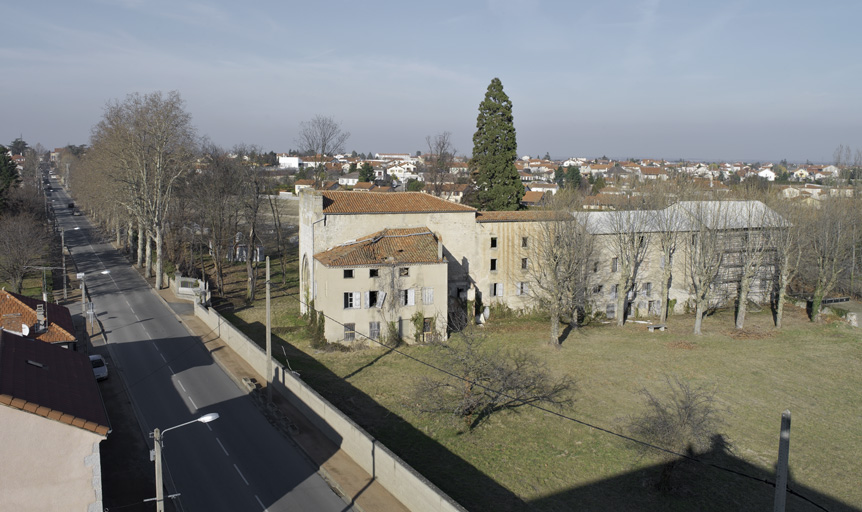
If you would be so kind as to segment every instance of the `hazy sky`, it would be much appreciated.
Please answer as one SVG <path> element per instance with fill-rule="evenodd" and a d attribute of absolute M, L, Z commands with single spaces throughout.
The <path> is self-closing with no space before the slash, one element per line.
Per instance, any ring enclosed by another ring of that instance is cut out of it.
<path fill-rule="evenodd" d="M 862 1 L 663 1 L 659 0 L 557 1 L 524 0 L 448 1 L 319 1 L 30 0 L 4 3 L 0 44 L 0 113 L 0 144 L 21 136 L 31 144 L 41 143 L 48 148 L 88 142 L 91 127 L 100 119 L 106 102 L 136 92 L 179 90 L 199 132 L 226 148 L 241 142 L 280 152 L 295 148 L 299 123 L 320 114 L 334 117 L 351 135 L 346 149 L 361 152 L 413 152 L 425 148 L 425 136 L 450 130 L 460 154 L 470 154 L 478 106 L 492 77 L 499 77 L 513 103 L 519 154 L 664 158 L 829 161 L 839 143 L 862 149 L 862 40 L 859 36 Z"/>

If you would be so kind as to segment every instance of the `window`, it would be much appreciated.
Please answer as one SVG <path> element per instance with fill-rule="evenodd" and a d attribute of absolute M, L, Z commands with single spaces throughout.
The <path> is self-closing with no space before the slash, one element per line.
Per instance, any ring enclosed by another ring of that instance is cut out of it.
<path fill-rule="evenodd" d="M 606 317 L 609 319 L 614 319 L 615 317 L 615 305 L 613 304 L 608 304 L 606 307 Z"/>
<path fill-rule="evenodd" d="M 529 258 L 522 258 L 521 261 L 521 269 L 525 270 L 528 269 L 529 264 L 528 259 Z"/>
<path fill-rule="evenodd" d="M 652 289 L 652 284 L 651 282 L 647 282 L 644 286 L 644 295 L 647 297 L 651 297 Z"/>
<path fill-rule="evenodd" d="M 616 299 L 618 295 L 619 286 L 620 285 L 616 284 L 612 286 L 610 296 L 611 294 L 611 298 Z"/>
<path fill-rule="evenodd" d="M 399 275 L 400 277 L 404 277 L 409 276 L 409 267 L 402 267 L 400 268 L 399 269 Z"/>
<path fill-rule="evenodd" d="M 400 295 L 401 293 L 401 306 L 411 306 L 415 305 L 415 289 L 407 289 L 405 290 L 401 290 Z"/>
<path fill-rule="evenodd" d="M 360 292 L 345 292 L 343 296 L 344 309 L 360 309 Z"/>
<path fill-rule="evenodd" d="M 522 237 L 521 242 L 521 247 L 523 248 L 527 248 L 528 246 L 528 237 L 524 236 L 526 237 Z"/>
<path fill-rule="evenodd" d="M 603 289 L 603 285 L 595 285 L 592 290 L 593 294 L 597 294 L 601 293 Z"/>
<path fill-rule="evenodd" d="M 344 341 L 351 342 L 355 340 L 355 323 L 344 323 Z"/>
<path fill-rule="evenodd" d="M 491 295 L 494 296 L 503 296 L 503 284 L 501 283 L 492 283 L 491 288 Z"/>
<path fill-rule="evenodd" d="M 617 272 L 618 270 L 618 259 L 617 257 L 613 257 L 611 263 L 611 272 Z"/>
<path fill-rule="evenodd" d="M 427 335 L 432 333 L 433 331 L 433 318 L 424 318 L 423 321 L 423 334 Z"/>
<path fill-rule="evenodd" d="M 434 300 L 434 292 L 433 288 L 422 288 L 422 296 L 423 304 L 428 305 L 432 305 Z"/>
<path fill-rule="evenodd" d="M 354 270 L 352 269 L 344 269 L 343 272 L 343 278 L 347 279 L 351 279 L 354 278 Z"/>
<path fill-rule="evenodd" d="M 385 292 L 381 292 L 374 290 L 365 292 L 365 308 L 378 308 L 382 307 L 383 297 L 385 297 Z"/>
<path fill-rule="evenodd" d="M 380 322 L 369 322 L 369 338 L 375 340 L 379 339 L 380 335 Z"/>
<path fill-rule="evenodd" d="M 371 269 L 369 269 L 369 276 L 370 278 L 374 278 L 379 277 L 379 269 L 373 268 Z"/>
<path fill-rule="evenodd" d="M 493 273 L 493 271 L 497 271 L 497 260 L 496 258 L 492 258 L 490 261 L 490 269 Z"/>
<path fill-rule="evenodd" d="M 494 249 L 497 248 L 497 237 L 491 237 L 490 242 L 490 248 Z"/>
<path fill-rule="evenodd" d="M 529 292 L 529 287 L 528 282 L 518 282 L 517 285 L 516 295 L 520 296 L 527 295 Z"/>

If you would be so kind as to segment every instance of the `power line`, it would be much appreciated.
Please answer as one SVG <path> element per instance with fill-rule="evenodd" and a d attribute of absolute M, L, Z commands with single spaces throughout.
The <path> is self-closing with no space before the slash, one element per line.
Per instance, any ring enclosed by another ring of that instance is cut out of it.
<path fill-rule="evenodd" d="M 755 481 L 775 487 L 776 483 L 766 478 L 762 478 L 751 475 L 717 464 L 705 461 L 686 454 L 676 452 L 611 430 L 541 406 L 528 401 L 526 405 L 568 421 L 576 423 L 642 446 L 648 448 L 678 457 Z M 494 389 L 481 383 L 472 381 L 433 364 L 406 353 L 394 347 L 390 347 L 379 341 L 361 332 L 354 329 L 355 334 L 373 343 L 436 371 L 471 385 L 513 400 L 518 398 Z M 830 512 L 826 508 L 793 490 L 788 487 L 787 492 L 802 499 L 823 511 Z M 328 320 L 344 328 L 344 323 L 322 312 L 318 312 Z M 313 313 L 315 313 L 314 309 L 299 298 L 293 295 L 288 295 Z"/>

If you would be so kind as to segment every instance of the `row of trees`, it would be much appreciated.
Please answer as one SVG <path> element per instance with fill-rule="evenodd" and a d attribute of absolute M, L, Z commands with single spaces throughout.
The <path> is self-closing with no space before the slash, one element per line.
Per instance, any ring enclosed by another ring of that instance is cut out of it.
<path fill-rule="evenodd" d="M 533 247 L 533 262 L 528 271 L 528 292 L 537 307 L 551 314 L 550 339 L 559 344 L 561 319 L 576 329 L 579 320 L 592 311 L 609 263 L 615 291 L 616 324 L 621 326 L 625 323 L 642 281 L 659 279 L 659 322 L 665 322 L 671 305 L 670 287 L 687 290 L 694 315 L 693 333 L 701 334 L 703 318 L 717 307 L 734 306 L 736 329 L 743 329 L 750 303 L 769 303 L 777 329 L 781 327 L 785 302 L 790 295 L 811 300 L 811 320 L 819 320 L 822 299 L 833 293 L 855 293 L 858 289 L 856 249 L 862 246 L 862 230 L 855 228 L 862 219 L 860 196 L 831 198 L 812 205 L 791 201 L 753 189 L 739 189 L 733 196 L 706 200 L 684 181 L 652 185 L 642 195 L 619 199 L 614 211 L 585 213 L 582 209 L 583 194 L 572 190 L 562 190 L 546 208 L 544 221 L 537 224 Z"/>

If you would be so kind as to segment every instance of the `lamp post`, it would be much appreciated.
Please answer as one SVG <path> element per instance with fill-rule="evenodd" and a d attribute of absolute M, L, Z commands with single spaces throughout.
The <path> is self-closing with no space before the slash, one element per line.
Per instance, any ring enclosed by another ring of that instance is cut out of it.
<path fill-rule="evenodd" d="M 172 430 L 198 422 L 207 423 L 219 418 L 219 413 L 209 413 L 194 420 L 162 430 L 155 428 L 152 434 L 154 441 L 155 474 L 156 484 L 156 498 L 157 512 L 164 512 L 163 480 L 162 471 L 162 457 L 161 453 L 162 447 L 162 440 L 165 433 Z"/>

